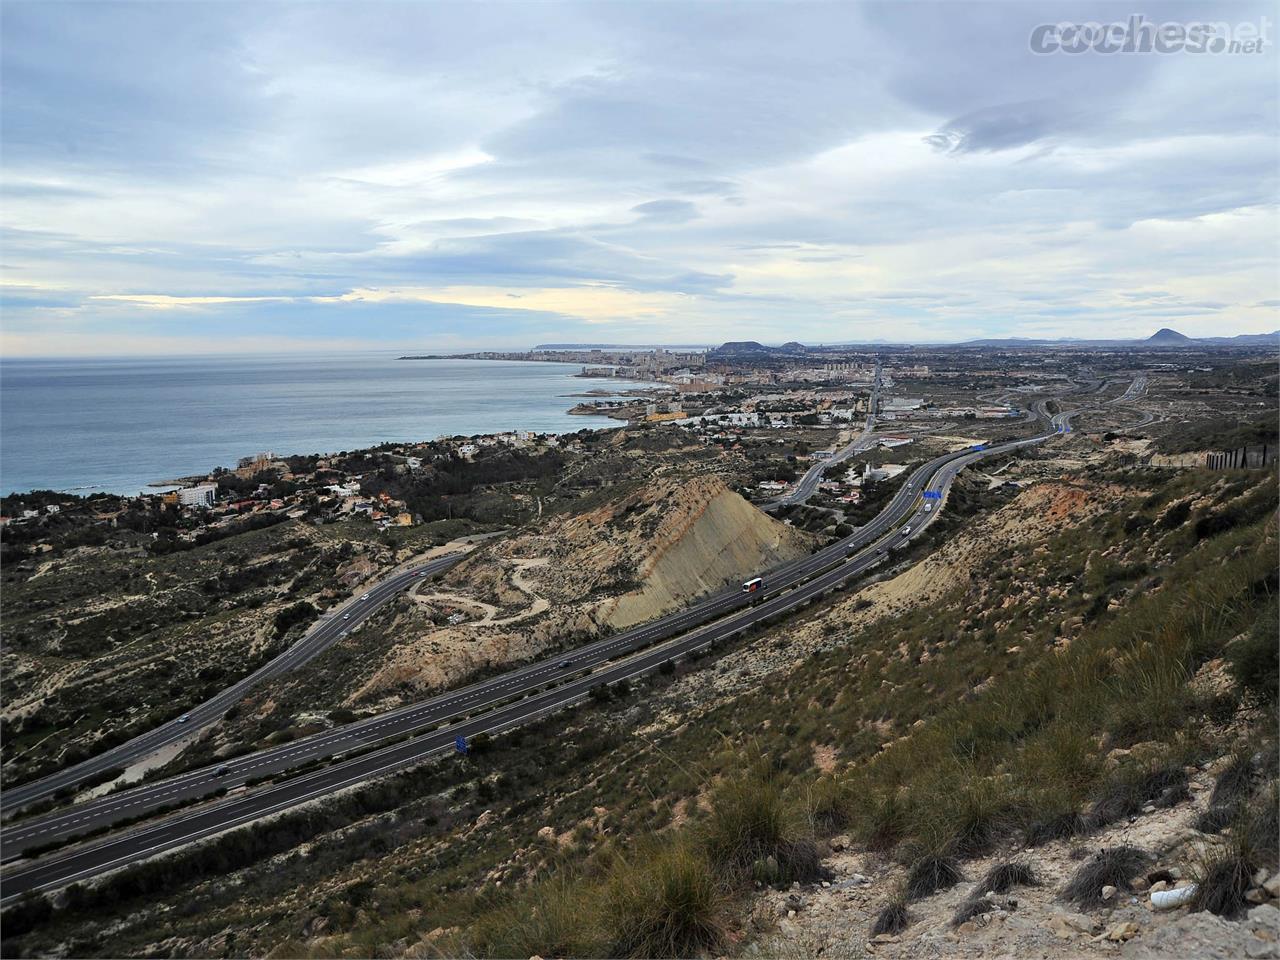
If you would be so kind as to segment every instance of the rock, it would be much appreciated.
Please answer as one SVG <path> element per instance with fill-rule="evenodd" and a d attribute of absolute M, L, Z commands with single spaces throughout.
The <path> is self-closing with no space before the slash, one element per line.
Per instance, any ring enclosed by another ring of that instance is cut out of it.
<path fill-rule="evenodd" d="M 1264 890 L 1273 898 L 1280 898 L 1280 873 L 1276 873 L 1262 884 Z"/>
<path fill-rule="evenodd" d="M 832 838 L 829 842 L 830 849 L 834 852 L 841 852 L 847 849 L 851 844 L 851 838 L 847 835 L 840 835 Z"/>
<path fill-rule="evenodd" d="M 1252 881 L 1254 886 L 1261 887 L 1265 884 L 1268 878 L 1268 874 L 1265 868 L 1260 868 L 1253 874 Z"/>
<path fill-rule="evenodd" d="M 1103 936 L 1109 941 L 1116 942 L 1124 942 L 1129 940 L 1136 936 L 1141 929 L 1137 923 L 1128 920 L 1127 922 L 1117 923 L 1111 926 Z"/>
<path fill-rule="evenodd" d="M 1256 906 L 1249 910 L 1247 914 L 1247 919 L 1254 924 L 1259 924 L 1276 925 L 1280 918 L 1280 912 L 1273 903 L 1265 905 Z"/>
<path fill-rule="evenodd" d="M 1160 892 L 1169 889 L 1169 885 L 1167 881 L 1162 880 L 1150 885 L 1150 892 L 1153 893 Z"/>
<path fill-rule="evenodd" d="M 1051 932 L 1061 939 L 1070 939 L 1080 934 L 1091 932 L 1092 924 L 1088 918 L 1080 914 L 1068 914 L 1058 911 L 1049 917 L 1047 924 Z"/>
<path fill-rule="evenodd" d="M 1183 871 L 1179 866 L 1169 867 L 1167 871 L 1171 877 L 1176 880 L 1179 880 L 1183 878 Z"/>
<path fill-rule="evenodd" d="M 1246 892 L 1245 897 L 1246 901 L 1255 904 L 1264 904 L 1269 898 L 1266 892 L 1261 887 L 1253 887 Z"/>
<path fill-rule="evenodd" d="M 1131 885 L 1134 890 L 1138 892 L 1146 891 L 1151 885 L 1149 881 L 1144 877 L 1138 877 L 1132 881 Z"/>
<path fill-rule="evenodd" d="M 896 935 L 883 933 L 875 936 L 870 943 L 875 944 L 887 944 L 900 942 L 900 938 Z"/>
<path fill-rule="evenodd" d="M 1117 891 L 1117 887 L 1110 885 L 1104 885 L 1100 892 L 1100 896 L 1103 901 L 1108 901 L 1114 898 Z"/>
<path fill-rule="evenodd" d="M 556 836 L 555 829 L 551 826 L 548 825 L 541 828 L 537 831 L 537 837 L 541 839 L 550 840 L 555 840 Z"/>

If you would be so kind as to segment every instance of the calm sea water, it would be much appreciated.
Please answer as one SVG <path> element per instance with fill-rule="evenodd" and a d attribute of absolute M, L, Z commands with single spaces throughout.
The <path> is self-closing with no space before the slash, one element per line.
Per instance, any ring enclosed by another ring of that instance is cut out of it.
<path fill-rule="evenodd" d="M 5 493 L 43 488 L 83 493 L 93 489 L 133 495 L 153 483 L 234 465 L 237 459 L 266 449 L 282 455 L 355 449 L 386 441 L 430 440 L 440 435 L 488 433 L 516 429 L 558 433 L 609 425 L 611 421 L 567 415 L 576 401 L 565 396 L 598 387 L 618 386 L 620 381 L 577 378 L 575 364 L 451 360 L 401 361 L 391 356 L 332 356 L 170 359 L 12 360 L 0 361 L 0 489 Z"/>

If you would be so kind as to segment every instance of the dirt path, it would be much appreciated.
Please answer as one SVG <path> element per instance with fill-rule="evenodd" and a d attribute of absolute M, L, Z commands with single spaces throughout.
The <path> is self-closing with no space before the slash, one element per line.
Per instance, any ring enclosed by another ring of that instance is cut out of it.
<path fill-rule="evenodd" d="M 439 601 L 460 605 L 483 611 L 483 618 L 471 622 L 465 626 L 502 626 L 528 619 L 546 611 L 550 605 L 547 599 L 536 594 L 533 586 L 526 581 L 523 575 L 529 568 L 547 566 L 550 558 L 514 559 L 510 582 L 520 591 L 530 597 L 532 602 L 529 608 L 517 614 L 506 617 L 497 617 L 498 609 L 491 604 L 456 593 L 447 592 L 419 593 L 422 584 L 414 586 L 410 592 L 411 599 L 424 605 Z"/>

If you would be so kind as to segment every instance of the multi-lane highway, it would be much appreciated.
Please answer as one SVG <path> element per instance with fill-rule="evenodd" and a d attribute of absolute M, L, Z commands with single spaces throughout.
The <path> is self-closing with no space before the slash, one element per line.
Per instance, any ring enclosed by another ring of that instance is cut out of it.
<path fill-rule="evenodd" d="M 120 745 L 42 779 L 0 793 L 0 808 L 6 817 L 36 801 L 50 796 L 63 787 L 74 786 L 103 771 L 126 767 L 170 745 L 190 738 L 203 727 L 218 720 L 254 686 L 302 666 L 330 647 L 394 596 L 422 578 L 440 573 L 459 562 L 465 554 L 455 552 L 403 570 L 373 586 L 362 596 L 325 615 L 300 639 L 277 657 L 181 716 Z"/>
<path fill-rule="evenodd" d="M 456 737 L 515 726 L 582 698 L 592 687 L 646 672 L 671 659 L 746 630 L 765 619 L 791 611 L 882 562 L 890 552 L 918 535 L 938 513 L 925 510 L 924 490 L 942 494 L 960 469 L 977 459 L 1040 442 L 1066 429 L 1067 413 L 1053 418 L 1053 432 L 1027 439 L 945 455 L 916 468 L 877 518 L 860 530 L 814 554 L 768 572 L 761 592 L 722 591 L 679 613 L 451 693 L 231 762 L 228 770 L 208 767 L 11 826 L 0 837 L 4 858 L 11 861 L 26 849 L 89 831 L 175 802 L 202 797 L 221 787 L 239 788 L 249 780 L 411 733 L 423 735 L 231 797 L 29 863 L 18 863 L 2 877 L 4 901 L 32 889 L 54 887 L 98 874 L 415 763 L 453 744 Z"/>
<path fill-rule="evenodd" d="M 881 362 L 876 361 L 872 389 L 868 403 L 868 411 L 863 431 L 845 446 L 835 451 L 831 457 L 817 462 L 812 465 L 790 491 L 775 500 L 761 505 L 761 509 L 771 512 L 781 507 L 804 502 L 815 492 L 827 468 L 842 462 L 855 453 L 860 452 L 873 444 L 871 438 L 875 428 L 882 374 Z"/>

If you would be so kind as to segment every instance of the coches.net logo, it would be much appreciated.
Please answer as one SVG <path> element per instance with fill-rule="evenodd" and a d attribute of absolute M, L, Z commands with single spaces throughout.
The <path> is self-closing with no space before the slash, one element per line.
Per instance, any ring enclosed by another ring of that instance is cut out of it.
<path fill-rule="evenodd" d="M 1237 23 L 1198 21 L 1171 21 L 1159 23 L 1148 20 L 1143 14 L 1131 14 L 1127 20 L 1108 23 L 1088 22 L 1067 22 L 1038 24 L 1029 35 L 1030 52 L 1041 55 L 1094 53 L 1102 55 L 1119 54 L 1258 54 L 1271 46 L 1272 22 L 1264 16 L 1259 23 L 1247 21 Z"/>

